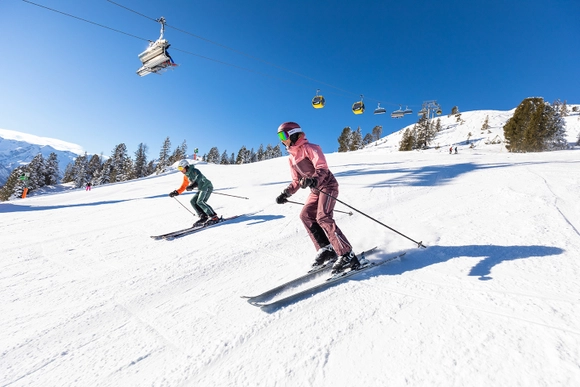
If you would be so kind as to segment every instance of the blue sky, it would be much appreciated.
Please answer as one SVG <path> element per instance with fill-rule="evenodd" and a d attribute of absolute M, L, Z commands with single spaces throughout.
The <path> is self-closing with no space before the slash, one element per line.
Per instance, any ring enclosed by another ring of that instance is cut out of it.
<path fill-rule="evenodd" d="M 110 154 L 114 146 L 124 141 L 132 155 L 141 141 L 149 146 L 149 158 L 157 157 L 163 140 L 169 135 L 174 147 L 186 139 L 190 153 L 196 146 L 202 154 L 216 145 L 220 152 L 237 153 L 241 146 L 255 148 L 277 143 L 276 129 L 283 121 L 296 121 L 304 128 L 310 141 L 321 145 L 326 153 L 338 150 L 337 139 L 344 127 L 361 128 L 364 135 L 380 124 L 385 135 L 417 121 L 416 113 L 395 121 L 389 114 L 372 115 L 379 101 L 389 112 L 407 106 L 417 112 L 423 101 L 438 100 L 445 115 L 456 105 L 462 111 L 486 109 L 510 110 L 529 95 L 580 103 L 580 4 L 577 0 L 483 1 L 304 1 L 174 0 L 154 1 L 132 0 L 37 0 L 33 2 L 63 13 L 59 13 L 19 0 L 0 0 L 5 47 L 0 67 L 0 128 L 56 138 L 79 144 L 90 153 Z M 166 38 L 172 45 L 170 52 L 179 67 L 160 76 L 153 74 L 141 78 L 134 73 L 141 65 L 137 55 L 147 47 L 146 39 L 157 40 L 161 26 L 152 20 L 162 16 L 167 20 Z M 324 109 L 312 109 L 310 102 L 318 88 L 327 101 Z M 363 94 L 366 107 L 364 115 L 353 115 L 351 107 Z M 69 14 L 120 31 L 120 33 L 61 14 Z"/>

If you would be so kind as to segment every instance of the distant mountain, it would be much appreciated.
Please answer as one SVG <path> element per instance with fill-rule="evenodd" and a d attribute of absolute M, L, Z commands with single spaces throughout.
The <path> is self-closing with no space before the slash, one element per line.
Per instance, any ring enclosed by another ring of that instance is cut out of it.
<path fill-rule="evenodd" d="M 84 150 L 78 145 L 55 139 L 37 136 L 20 132 L 10 130 L 0 129 L 0 187 L 4 184 L 13 169 L 21 165 L 26 165 L 40 152 L 45 159 L 53 152 L 58 156 L 59 166 L 62 175 L 67 165 L 79 155 L 84 154 Z"/>

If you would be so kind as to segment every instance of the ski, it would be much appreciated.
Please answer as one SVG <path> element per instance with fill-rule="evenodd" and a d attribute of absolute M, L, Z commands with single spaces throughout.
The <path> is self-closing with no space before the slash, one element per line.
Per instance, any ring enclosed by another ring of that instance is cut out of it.
<path fill-rule="evenodd" d="M 151 236 L 152 239 L 157 240 L 163 239 L 168 240 L 172 240 L 172 239 L 195 233 L 202 230 L 207 229 L 220 224 L 226 221 L 232 220 L 239 217 L 244 215 L 237 215 L 231 217 L 225 218 L 221 217 L 218 222 L 210 225 L 204 225 L 193 227 L 186 228 L 181 230 L 174 231 L 169 233 L 153 236 Z"/>
<path fill-rule="evenodd" d="M 246 299 L 250 304 L 256 304 L 273 298 L 277 295 L 289 289 L 296 287 L 313 280 L 324 274 L 332 268 L 333 262 L 331 262 L 312 269 L 302 276 L 289 281 L 255 296 L 240 296 Z M 358 254 L 357 256 L 364 257 L 372 254 L 376 252 L 377 247 L 376 246 Z"/>
<path fill-rule="evenodd" d="M 324 282 L 288 296 L 271 302 L 253 302 L 252 305 L 257 306 L 263 309 L 271 309 L 286 305 L 292 302 L 312 295 L 352 276 L 359 274 L 400 258 L 404 256 L 406 252 L 402 253 L 377 262 L 370 262 L 358 269 L 345 272 L 338 273 L 328 278 Z"/>

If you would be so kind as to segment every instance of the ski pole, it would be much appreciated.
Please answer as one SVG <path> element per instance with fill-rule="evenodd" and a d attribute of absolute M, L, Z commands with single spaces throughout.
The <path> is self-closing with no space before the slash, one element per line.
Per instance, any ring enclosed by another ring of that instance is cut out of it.
<path fill-rule="evenodd" d="M 342 213 L 347 214 L 350 216 L 354 215 L 353 214 L 352 212 L 347 212 L 334 209 L 333 211 Z M 297 202 L 288 200 L 286 201 L 289 203 L 301 205 L 304 205 L 304 203 Z"/>
<path fill-rule="evenodd" d="M 195 214 L 184 205 L 175 197 L 173 197 L 177 202 L 189 212 L 193 215 L 196 216 Z"/>
<path fill-rule="evenodd" d="M 218 192 L 214 191 L 213 192 L 214 194 L 225 195 L 223 196 L 228 196 L 236 198 L 244 199 L 248 199 L 250 198 L 239 196 L 228 194 Z"/>
<path fill-rule="evenodd" d="M 324 194 L 346 206 L 361 214 L 374 221 L 387 228 L 396 233 L 417 244 L 418 247 L 426 248 L 427 247 L 421 243 L 423 242 L 418 242 L 396 230 L 377 220 L 361 211 L 349 205 L 335 197 L 332 196 L 321 190 L 317 188 L 313 188 L 316 190 Z"/>

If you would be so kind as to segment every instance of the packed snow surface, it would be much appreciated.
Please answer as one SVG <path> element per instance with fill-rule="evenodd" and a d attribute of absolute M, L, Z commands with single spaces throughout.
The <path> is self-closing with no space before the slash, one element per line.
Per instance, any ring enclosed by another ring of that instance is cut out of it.
<path fill-rule="evenodd" d="M 355 209 L 339 204 L 334 217 L 357 252 L 377 245 L 380 251 L 368 258 L 377 261 L 405 251 L 406 256 L 275 310 L 264 311 L 247 303 L 240 295 L 255 295 L 306 272 L 316 252 L 299 219 L 300 204 L 276 205 L 275 198 L 288 185 L 290 175 L 286 157 L 252 164 L 230 166 L 198 164 L 198 168 L 214 183 L 215 191 L 208 202 L 223 216 L 246 214 L 230 222 L 172 241 L 154 241 L 151 236 L 190 226 L 195 220 L 189 202 L 192 192 L 170 199 L 167 194 L 179 186 L 182 178 L 178 171 L 134 181 L 36 196 L 0 204 L 0 295 L 2 299 L 0 386 L 501 386 L 580 386 L 580 151 L 576 149 L 543 153 L 509 154 L 501 144 L 485 145 L 485 136 L 474 128 L 472 149 L 456 130 L 440 133 L 441 147 L 424 151 L 396 152 L 397 140 L 391 136 L 362 151 L 327 154 L 327 160 L 340 185 L 339 199 Z M 374 220 L 428 246 L 424 250 Z M 300 190 L 291 200 L 304 202 L 309 190 Z M 448 154 L 450 146 L 458 145 L 458 154 Z"/>

